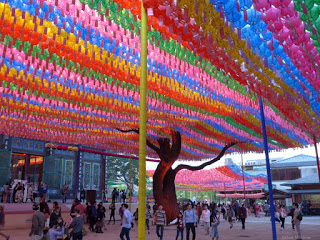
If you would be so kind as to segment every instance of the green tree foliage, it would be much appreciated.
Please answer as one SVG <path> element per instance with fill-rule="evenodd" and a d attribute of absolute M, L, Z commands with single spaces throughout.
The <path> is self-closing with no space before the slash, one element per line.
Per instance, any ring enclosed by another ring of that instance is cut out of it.
<path fill-rule="evenodd" d="M 108 157 L 107 177 L 108 181 L 122 182 L 126 183 L 128 190 L 130 186 L 130 160 L 128 159 L 116 157 Z M 132 184 L 138 187 L 138 178 L 139 164 L 138 160 L 133 160 L 132 158 L 131 163 Z"/>

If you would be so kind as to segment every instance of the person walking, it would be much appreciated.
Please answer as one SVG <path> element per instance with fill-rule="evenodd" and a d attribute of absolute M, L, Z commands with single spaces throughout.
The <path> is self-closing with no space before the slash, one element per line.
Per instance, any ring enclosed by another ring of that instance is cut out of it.
<path fill-rule="evenodd" d="M 86 194 L 84 189 L 83 186 L 80 192 L 80 201 L 83 202 L 81 201 L 85 202 L 86 196 Z"/>
<path fill-rule="evenodd" d="M 157 211 L 156 210 L 155 216 L 155 220 L 154 224 L 156 225 L 156 233 L 158 237 L 159 240 L 162 240 L 163 238 L 164 226 L 166 223 L 166 214 L 163 208 L 162 204 L 160 204 Z"/>
<path fill-rule="evenodd" d="M 85 209 L 86 215 L 86 223 L 90 223 L 89 222 L 91 215 L 91 204 L 87 202 L 86 205 L 86 211 Z"/>
<path fill-rule="evenodd" d="M 155 213 L 158 209 L 157 203 L 155 202 L 153 206 L 153 216 Z"/>
<path fill-rule="evenodd" d="M 183 217 L 183 223 L 185 228 L 186 226 L 186 239 L 189 240 L 190 230 L 192 231 L 193 238 L 191 239 L 195 240 L 196 236 L 196 233 L 195 228 L 197 224 L 197 218 L 196 214 L 194 210 L 192 210 L 192 207 L 190 203 L 188 203 L 187 206 L 187 210 L 184 212 Z"/>
<path fill-rule="evenodd" d="M 74 210 L 77 209 L 79 209 L 80 213 L 80 215 L 84 217 L 85 215 L 86 210 L 86 206 L 81 203 L 81 201 L 76 199 L 75 201 L 75 205 Z"/>
<path fill-rule="evenodd" d="M 182 212 L 179 212 L 177 220 L 177 231 L 176 240 L 178 240 L 179 234 L 181 234 L 181 240 L 183 240 L 183 234 L 184 230 L 183 221 L 183 216 Z"/>
<path fill-rule="evenodd" d="M 2 200 L 3 198 L 3 203 L 6 203 L 7 202 L 10 190 L 9 187 L 9 183 L 7 182 L 3 187 L 3 193 Z"/>
<path fill-rule="evenodd" d="M 125 190 L 123 190 L 122 195 L 123 203 L 126 203 L 126 194 Z"/>
<path fill-rule="evenodd" d="M 234 216 L 234 212 L 231 206 L 229 205 L 228 204 L 227 214 L 229 225 L 230 223 L 230 228 L 234 227 L 233 226 L 232 219 Z"/>
<path fill-rule="evenodd" d="M 220 223 L 220 218 L 215 219 L 215 218 L 212 219 L 211 228 L 212 228 L 211 231 L 211 236 L 212 240 L 214 240 L 216 237 L 216 240 L 220 239 L 219 238 L 219 235 L 218 226 Z"/>
<path fill-rule="evenodd" d="M 106 215 L 105 214 L 106 210 L 105 207 L 104 207 L 102 202 L 101 201 L 98 205 L 97 214 L 98 214 L 98 218 L 101 219 L 101 220 L 104 230 L 108 230 L 107 229 L 105 225 L 105 219 Z"/>
<path fill-rule="evenodd" d="M 242 205 L 239 209 L 239 219 L 241 220 L 242 224 L 242 228 L 244 231 L 245 227 L 245 220 L 247 217 L 247 210 L 244 206 L 244 204 L 242 204 Z"/>
<path fill-rule="evenodd" d="M 149 219 L 152 217 L 151 213 L 151 209 L 150 205 L 146 204 L 146 227 L 149 235 L 150 233 L 150 228 L 149 224 L 150 226 L 149 222 L 150 223 Z"/>
<path fill-rule="evenodd" d="M 114 204 L 116 200 L 116 193 L 117 191 L 115 187 L 112 192 L 112 204 Z"/>
<path fill-rule="evenodd" d="M 33 210 L 35 211 L 32 218 L 32 225 L 31 230 L 29 234 L 32 240 L 41 240 L 43 236 L 43 231 L 45 224 L 45 217 L 44 213 L 39 210 L 40 209 L 38 204 L 34 202 L 33 206 Z"/>
<path fill-rule="evenodd" d="M 115 223 L 115 212 L 116 208 L 114 203 L 112 203 L 112 205 L 111 203 L 109 207 L 110 213 L 110 217 L 108 225 L 109 223 L 110 225 L 110 223 L 113 217 L 114 225 Z"/>
<path fill-rule="evenodd" d="M 260 207 L 257 203 L 255 206 L 255 211 L 256 217 L 260 217 Z"/>
<path fill-rule="evenodd" d="M 91 212 L 89 222 L 90 220 L 90 225 L 89 230 L 93 232 L 95 229 L 95 227 L 94 227 L 96 223 L 97 217 L 97 207 L 96 202 L 92 202 L 94 203 L 91 203 Z"/>
<path fill-rule="evenodd" d="M 33 187 L 32 195 L 33 201 L 34 203 L 36 200 L 37 195 L 38 197 L 38 191 L 39 193 L 37 184 L 34 184 Z"/>
<path fill-rule="evenodd" d="M 220 202 L 217 206 L 217 210 L 218 218 L 220 218 L 221 210 L 221 205 Z"/>
<path fill-rule="evenodd" d="M 128 209 L 128 205 L 124 203 L 121 208 L 122 208 L 123 213 L 122 224 L 122 229 L 120 235 L 120 239 L 123 240 L 124 240 L 124 236 L 126 236 L 126 239 L 129 240 L 130 240 L 130 235 L 131 225 L 133 217 L 131 213 Z"/>
<path fill-rule="evenodd" d="M 287 215 L 290 216 L 291 216 L 292 229 L 295 230 L 295 226 L 293 222 L 295 208 L 293 206 L 290 210 L 289 214 Z"/>
<path fill-rule="evenodd" d="M 312 210 L 311 212 L 312 206 L 310 199 L 307 204 L 307 213 L 310 217 L 312 214 Z"/>
<path fill-rule="evenodd" d="M 284 225 L 285 223 L 285 219 L 287 216 L 288 213 L 290 213 L 286 211 L 284 205 L 280 205 L 279 210 L 278 208 L 278 212 L 280 217 L 281 224 L 280 228 L 282 231 L 282 229 L 284 230 L 285 229 Z"/>
<path fill-rule="evenodd" d="M 217 204 L 213 202 L 211 210 L 211 218 L 216 218 L 216 214 Z"/>
<path fill-rule="evenodd" d="M 32 203 L 33 201 L 33 189 L 32 184 L 30 184 L 27 190 L 26 202 L 28 202 L 29 198 Z"/>
<path fill-rule="evenodd" d="M 204 205 L 204 210 L 202 212 L 201 217 L 204 223 L 205 235 L 209 235 L 210 221 L 210 210 L 208 210 L 208 205 Z"/>
<path fill-rule="evenodd" d="M 105 190 L 102 190 L 102 201 L 103 203 L 107 202 L 107 194 Z"/>
<path fill-rule="evenodd" d="M 75 209 L 74 214 L 73 212 L 74 217 L 69 227 L 73 229 L 72 234 L 73 240 L 82 240 L 83 236 L 82 234 L 83 224 L 83 216 L 80 215 L 80 211 L 79 209 Z"/>
<path fill-rule="evenodd" d="M 269 216 L 270 206 L 266 201 L 265 206 L 265 215 L 266 217 Z"/>
<path fill-rule="evenodd" d="M 62 199 L 62 203 L 66 203 L 67 197 L 68 185 L 65 184 L 62 189 L 61 191 Z"/>
<path fill-rule="evenodd" d="M 10 181 L 9 184 L 9 190 L 8 201 L 9 203 L 13 203 L 14 201 L 14 195 L 13 197 L 15 190 L 14 192 L 14 188 L 15 184 L 14 181 Z"/>
<path fill-rule="evenodd" d="M 120 198 L 121 198 L 119 190 L 116 189 L 115 195 L 116 193 L 115 197 L 116 195 L 116 201 L 119 202 L 120 202 Z"/>
<path fill-rule="evenodd" d="M 201 206 L 199 201 L 196 206 L 197 220 L 197 224 L 201 223 L 200 222 L 200 220 L 202 213 L 202 211 Z"/>
<path fill-rule="evenodd" d="M 221 208 L 221 212 L 223 215 L 223 219 L 227 220 L 226 219 L 226 211 L 224 203 L 223 204 Z"/>
<path fill-rule="evenodd" d="M 97 218 L 96 229 L 96 233 L 104 233 L 102 232 L 102 228 L 103 226 L 105 231 L 106 230 L 104 222 L 105 216 L 105 209 L 102 202 L 101 201 L 98 205 L 97 212 Z"/>
<path fill-rule="evenodd" d="M 123 209 L 121 206 L 119 209 L 119 215 L 121 219 L 120 225 L 122 225 L 123 213 Z"/>
<path fill-rule="evenodd" d="M 236 221 L 240 219 L 239 216 L 238 209 L 239 211 L 239 204 L 237 200 L 236 201 L 234 205 L 234 212 L 236 220 Z"/>
<path fill-rule="evenodd" d="M 10 236 L 9 236 L 4 233 L 3 232 L 2 230 L 5 225 L 5 219 L 4 206 L 2 205 L 0 205 L 0 235 L 4 237 L 7 240 L 11 239 L 10 238 Z"/>
<path fill-rule="evenodd" d="M 302 216 L 300 212 L 298 203 L 294 203 L 294 210 L 295 208 L 293 222 L 296 228 L 298 235 L 298 240 L 301 240 L 301 230 L 300 225 L 302 218 Z"/>

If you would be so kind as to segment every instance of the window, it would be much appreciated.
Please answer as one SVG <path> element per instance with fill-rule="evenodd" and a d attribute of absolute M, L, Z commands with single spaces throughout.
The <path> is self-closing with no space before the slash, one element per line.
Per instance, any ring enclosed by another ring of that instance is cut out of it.
<path fill-rule="evenodd" d="M 289 168 L 285 169 L 271 169 L 271 172 L 272 180 L 277 181 L 290 180 L 294 180 L 300 178 L 301 178 L 301 174 L 300 169 L 296 168 Z"/>

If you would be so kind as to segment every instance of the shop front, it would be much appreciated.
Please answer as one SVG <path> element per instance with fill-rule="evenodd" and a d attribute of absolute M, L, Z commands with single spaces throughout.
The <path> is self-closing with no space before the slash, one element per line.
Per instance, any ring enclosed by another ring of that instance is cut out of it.
<path fill-rule="evenodd" d="M 61 191 L 64 185 L 68 185 L 68 198 L 75 198 L 77 193 L 79 193 L 82 187 L 86 190 L 95 190 L 97 193 L 97 198 L 101 198 L 101 193 L 104 188 L 105 182 L 105 169 L 106 167 L 105 158 L 98 154 L 81 152 L 81 161 L 77 152 L 45 148 L 46 142 L 34 140 L 10 137 L 1 135 L 0 138 L 1 142 L 0 149 L 0 185 L 1 187 L 9 181 L 22 182 L 33 185 L 34 189 L 38 189 L 40 183 L 44 182 L 48 185 L 50 199 L 56 199 L 61 197 Z"/>

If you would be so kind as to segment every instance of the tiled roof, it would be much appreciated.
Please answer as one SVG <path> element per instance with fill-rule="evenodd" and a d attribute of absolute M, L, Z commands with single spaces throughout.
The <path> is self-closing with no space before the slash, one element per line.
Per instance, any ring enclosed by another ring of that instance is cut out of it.
<path fill-rule="evenodd" d="M 319 184 L 319 177 L 317 172 L 316 174 L 314 174 L 301 178 L 294 180 L 292 180 L 282 184 L 281 185 L 291 186 L 292 185 L 297 185 L 314 184 Z"/>
<path fill-rule="evenodd" d="M 316 166 L 316 157 L 311 156 L 302 154 L 299 155 L 281 160 L 278 161 L 270 164 L 270 167 L 273 168 L 285 168 L 292 167 L 311 166 Z"/>

